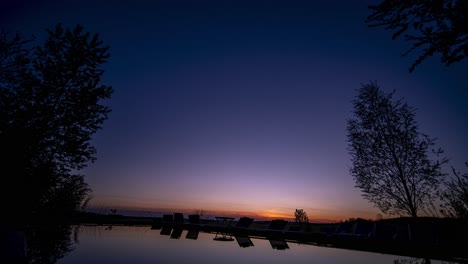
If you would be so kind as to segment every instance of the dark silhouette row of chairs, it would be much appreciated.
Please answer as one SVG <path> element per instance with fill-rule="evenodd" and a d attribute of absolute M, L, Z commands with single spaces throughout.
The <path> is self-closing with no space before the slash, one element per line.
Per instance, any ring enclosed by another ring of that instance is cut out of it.
<path fill-rule="evenodd" d="M 152 229 L 161 229 L 160 234 L 163 235 L 167 235 L 171 238 L 176 239 L 180 238 L 184 229 L 184 224 L 186 224 L 184 217 L 182 213 L 176 213 L 172 214 L 165 214 L 160 218 L 155 218 L 153 224 Z M 188 221 L 188 225 L 185 226 L 188 230 L 186 237 L 188 239 L 197 239 L 198 237 L 199 229 L 195 227 L 200 224 L 200 215 L 189 215 Z"/>
<path fill-rule="evenodd" d="M 176 213 L 172 214 L 165 214 L 160 218 L 155 218 L 153 221 L 153 229 L 159 229 L 163 226 L 169 226 L 186 224 L 191 225 L 201 225 L 200 215 L 193 214 L 188 216 L 188 222 L 186 222 L 182 213 Z M 247 228 L 251 225 L 254 220 L 253 218 L 245 217 L 241 217 L 234 227 L 239 228 Z"/>
<path fill-rule="evenodd" d="M 184 224 L 193 225 L 201 225 L 201 221 L 200 216 L 196 214 L 188 215 L 188 222 L 186 222 L 182 213 L 176 213 L 172 214 L 165 214 L 160 218 L 155 218 L 153 222 L 153 229 L 160 229 L 160 226 L 167 225 L 165 226 L 172 225 L 180 225 Z M 246 217 L 241 217 L 233 227 L 235 229 L 245 229 L 249 228 L 252 223 L 254 222 L 254 218 Z M 278 219 L 276 220 L 272 220 L 270 224 L 267 228 L 269 230 L 281 231 L 284 230 L 288 223 L 288 221 Z"/>
<path fill-rule="evenodd" d="M 156 218 L 151 229 L 161 229 L 160 234 L 170 236 L 170 238 L 176 239 L 180 238 L 185 227 L 187 230 L 186 239 L 198 239 L 198 235 L 202 226 L 203 226 L 199 215 L 196 214 L 188 215 L 188 223 L 184 218 L 183 213 L 176 213 L 172 214 L 165 214 L 160 218 Z M 239 246 L 243 248 L 254 246 L 254 245 L 249 236 L 249 229 L 254 221 L 254 218 L 246 217 L 242 217 L 232 226 L 228 225 L 225 229 L 222 229 L 216 233 L 214 240 L 225 241 L 231 241 L 236 240 Z M 279 235 L 271 235 L 267 237 L 273 249 L 285 250 L 289 248 L 285 240 Z M 281 220 L 272 220 L 266 230 L 275 231 L 278 233 L 285 229 L 285 228 L 289 221 Z"/>

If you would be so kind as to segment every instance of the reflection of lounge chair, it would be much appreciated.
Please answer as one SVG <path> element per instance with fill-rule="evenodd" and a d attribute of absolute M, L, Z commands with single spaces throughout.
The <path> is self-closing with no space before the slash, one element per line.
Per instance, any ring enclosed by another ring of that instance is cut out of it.
<path fill-rule="evenodd" d="M 163 225 L 160 232 L 161 235 L 170 235 L 172 231 L 172 226 L 168 225 Z"/>
<path fill-rule="evenodd" d="M 199 230 L 196 228 L 188 230 L 187 235 L 186 233 L 186 237 L 187 239 L 191 239 L 196 240 L 197 239 L 199 234 Z"/>
<path fill-rule="evenodd" d="M 254 246 L 253 242 L 251 240 L 248 236 L 235 236 L 235 238 L 240 247 L 244 248 L 247 247 Z"/>
<path fill-rule="evenodd" d="M 178 239 L 180 238 L 183 231 L 183 227 L 181 226 L 176 226 L 172 231 L 171 235 L 169 236 L 174 239 Z"/>
<path fill-rule="evenodd" d="M 269 241 L 273 249 L 282 250 L 289 249 L 289 247 L 286 241 L 285 240 L 271 239 Z"/>

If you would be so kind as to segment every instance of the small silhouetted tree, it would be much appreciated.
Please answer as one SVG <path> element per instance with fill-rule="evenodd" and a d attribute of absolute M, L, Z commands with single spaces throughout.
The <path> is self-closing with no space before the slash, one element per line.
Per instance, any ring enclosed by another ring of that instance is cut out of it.
<path fill-rule="evenodd" d="M 295 209 L 295 214 L 294 212 L 296 224 L 297 223 L 301 225 L 308 223 L 308 217 L 306 212 L 302 209 Z"/>
<path fill-rule="evenodd" d="M 91 137 L 98 130 L 110 111 L 109 107 L 102 104 L 100 100 L 110 98 L 113 89 L 109 86 L 101 84 L 101 77 L 104 71 L 101 67 L 109 57 L 108 47 L 103 45 L 97 34 L 91 35 L 79 25 L 72 29 L 65 28 L 59 24 L 52 30 L 48 30 L 48 37 L 42 45 L 33 46 L 33 39 L 25 40 L 18 34 L 10 38 L 6 32 L 0 33 L 0 153 L 2 190 L 1 201 L 3 211 L 22 218 L 41 215 L 50 216 L 64 216 L 74 212 L 86 203 L 91 192 L 82 175 L 76 173 L 95 160 L 96 149 L 91 145 Z"/>
<path fill-rule="evenodd" d="M 468 220 L 468 173 L 461 174 L 461 173 L 456 171 L 455 168 L 452 168 L 453 173 L 453 177 L 449 181 L 445 183 L 446 188 L 441 194 L 442 205 L 441 205 L 443 209 L 440 211 L 447 217 L 461 218 Z M 468 162 L 465 164 L 468 169 Z"/>
<path fill-rule="evenodd" d="M 462 0 L 429 0 L 425 1 L 413 0 L 383 0 L 380 4 L 368 6 L 373 11 L 367 18 L 366 23 L 371 27 L 383 27 L 387 30 L 393 31 L 392 39 L 396 39 L 403 34 L 405 41 L 412 43 L 412 47 L 403 54 L 404 56 L 416 49 L 422 49 L 422 52 L 409 69 L 410 73 L 425 59 L 437 53 L 441 54 L 441 62 L 448 66 L 463 59 L 468 56 L 468 1 Z"/>
<path fill-rule="evenodd" d="M 429 157 L 430 152 L 434 145 L 435 140 L 420 132 L 415 117 L 415 109 L 400 100 L 393 101 L 393 93 L 385 94 L 374 82 L 363 86 L 359 89 L 357 97 L 353 100 L 354 110 L 353 108 L 354 118 L 349 119 L 347 128 L 348 148 L 351 157 L 352 165 L 350 172 L 356 183 L 356 187 L 361 189 L 363 197 L 371 202 L 384 213 L 403 215 L 417 216 L 418 211 L 430 206 L 436 198 L 436 192 L 444 175 L 441 171 L 441 165 L 448 161 L 444 159 L 432 161 Z M 434 151 L 437 156 L 443 152 L 439 149 Z"/>

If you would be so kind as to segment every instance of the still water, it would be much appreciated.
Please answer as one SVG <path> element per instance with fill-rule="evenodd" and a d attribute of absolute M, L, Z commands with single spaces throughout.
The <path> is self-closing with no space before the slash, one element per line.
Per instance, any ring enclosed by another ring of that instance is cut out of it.
<path fill-rule="evenodd" d="M 257 238 L 242 238 L 225 241 L 214 240 L 217 234 L 200 232 L 196 239 L 185 238 L 188 231 L 184 230 L 180 237 L 176 239 L 166 235 L 161 235 L 159 230 L 153 230 L 149 227 L 114 226 L 110 227 L 102 226 L 80 226 L 74 230 L 73 240 L 67 253 L 58 258 L 57 263 L 63 264 L 94 263 L 209 263 L 296 263 L 385 263 L 427 263 L 424 259 L 420 259 L 376 253 L 348 250 L 287 242 L 273 241 Z M 277 245 L 282 245 L 284 249 L 274 249 Z M 430 261 L 430 263 L 447 263 L 438 261 Z"/>

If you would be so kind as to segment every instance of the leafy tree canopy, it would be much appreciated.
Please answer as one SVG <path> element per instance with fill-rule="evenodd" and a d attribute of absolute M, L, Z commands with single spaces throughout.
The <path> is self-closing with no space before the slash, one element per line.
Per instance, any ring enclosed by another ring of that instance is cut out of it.
<path fill-rule="evenodd" d="M 0 35 L 0 146 L 0 152 L 3 186 L 9 190 L 8 194 L 3 194 L 1 198 L 5 208 L 16 215 L 30 216 L 43 212 L 59 214 L 78 209 L 88 197 L 91 191 L 81 175 L 73 174 L 95 160 L 96 149 L 91 145 L 91 137 L 101 126 L 110 111 L 109 107 L 101 103 L 102 99 L 109 99 L 113 91 L 112 87 L 100 83 L 104 71 L 101 67 L 109 57 L 108 46 L 104 45 L 97 34 L 92 35 L 79 25 L 70 30 L 59 24 L 52 30 L 48 30 L 48 37 L 42 45 L 33 46 L 33 39 L 24 40 L 19 34 L 12 37 L 3 30 Z"/>
<path fill-rule="evenodd" d="M 371 202 L 384 213 L 402 215 L 408 215 L 416 217 L 419 211 L 431 207 L 433 202 L 436 198 L 438 187 L 445 175 L 441 171 L 442 164 L 446 163 L 447 159 L 434 160 L 429 157 L 436 141 L 419 131 L 415 116 L 415 109 L 400 100 L 393 100 L 393 93 L 385 93 L 374 82 L 362 86 L 353 102 L 354 107 L 353 111 L 354 117 L 348 120 L 348 149 L 351 156 L 352 164 L 350 171 L 356 183 L 356 187 L 361 189 L 363 197 Z M 434 151 L 437 155 L 442 154 L 442 149 Z"/>

